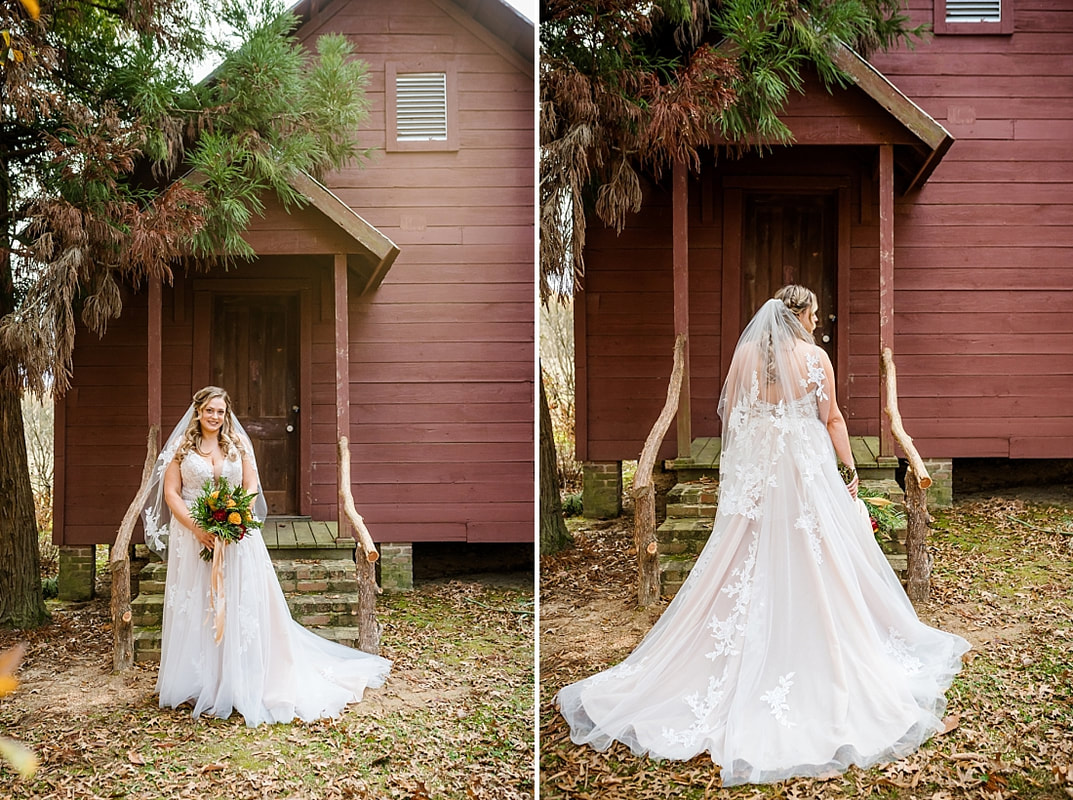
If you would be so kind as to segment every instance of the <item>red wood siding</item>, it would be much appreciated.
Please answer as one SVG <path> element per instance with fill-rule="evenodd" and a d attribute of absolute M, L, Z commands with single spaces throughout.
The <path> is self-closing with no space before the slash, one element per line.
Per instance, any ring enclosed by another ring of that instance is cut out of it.
<path fill-rule="evenodd" d="M 532 541 L 534 501 L 533 80 L 480 31 L 428 0 L 402 0 L 391 5 L 353 0 L 334 4 L 301 32 L 307 38 L 338 30 L 354 38 L 360 56 L 370 64 L 372 115 L 360 134 L 363 145 L 380 148 L 367 165 L 328 176 L 324 182 L 339 197 L 398 244 L 402 251 L 380 287 L 365 297 L 350 296 L 350 426 L 355 500 L 376 541 Z M 144 455 L 146 425 L 146 307 L 143 293 L 129 297 L 122 318 L 112 322 L 103 340 L 82 332 L 77 339 L 72 390 L 62 402 L 67 425 L 56 436 L 64 456 L 63 529 L 55 532 L 58 543 L 110 543 L 137 487 Z M 270 203 L 264 219 L 255 221 L 247 238 L 268 255 L 213 279 L 299 281 L 311 289 L 305 346 L 310 362 L 309 404 L 302 410 L 303 460 L 310 465 L 303 501 L 315 519 L 336 519 L 335 383 L 331 256 L 344 245 L 339 230 L 311 208 L 288 216 Z M 451 152 L 384 152 L 384 60 L 411 61 L 440 55 L 454 64 L 458 81 L 459 149 Z M 196 369 L 193 282 L 178 274 L 175 288 L 163 288 L 163 417 L 166 435 L 190 403 Z"/>
<path fill-rule="evenodd" d="M 922 190 L 895 200 L 895 353 L 903 418 L 923 455 L 938 457 L 1073 458 L 1073 296 L 1073 13 L 1048 0 L 1017 3 L 1013 36 L 941 35 L 911 51 L 875 56 L 874 65 L 958 139 Z M 690 183 L 691 366 L 693 374 L 693 436 L 715 435 L 717 419 L 721 249 L 720 175 L 850 175 L 851 198 L 848 396 L 839 397 L 853 434 L 878 435 L 880 423 L 878 381 L 879 232 L 876 140 L 904 141 L 889 117 L 856 88 L 792 98 L 785 118 L 802 146 L 737 163 L 725 158 Z M 672 344 L 669 190 L 647 192 L 645 208 L 618 238 L 597 223 L 590 226 L 584 311 L 588 345 L 580 349 L 586 373 L 583 456 L 595 460 L 635 459 L 664 398 Z M 911 2 L 914 22 L 932 22 L 932 2 Z M 847 147 L 804 146 L 824 139 L 825 133 Z M 668 436 L 660 455 L 674 456 L 673 442 Z M 709 220 L 704 207 L 708 202 L 716 206 Z"/>
<path fill-rule="evenodd" d="M 343 32 L 354 42 L 359 56 L 370 64 L 370 118 L 362 128 L 360 143 L 378 150 L 365 167 L 345 170 L 325 180 L 335 194 L 400 246 L 401 253 L 379 289 L 366 298 L 350 299 L 351 442 L 355 501 L 377 540 L 531 541 L 533 533 L 533 374 L 534 370 L 533 79 L 492 46 L 484 32 L 463 24 L 431 0 L 401 0 L 389 4 L 353 1 L 329 7 L 322 23 L 309 25 L 301 32 L 307 41 L 325 32 Z M 458 149 L 451 151 L 385 152 L 385 63 L 389 61 L 437 70 L 452 64 L 457 88 Z M 335 494 L 331 351 L 331 325 L 314 326 L 314 348 L 326 347 L 324 368 L 314 368 L 314 412 L 324 426 L 314 424 L 312 510 L 314 518 L 335 518 Z"/>
<path fill-rule="evenodd" d="M 913 52 L 877 55 L 874 64 L 958 139 L 921 192 L 896 204 L 895 340 L 904 422 L 924 455 L 1032 458 L 1073 457 L 1073 303 L 1073 15 L 1067 6 L 1047 0 L 1016 2 L 1013 35 L 939 35 Z M 931 21 L 931 3 L 915 0 L 909 4 L 914 21 Z"/>

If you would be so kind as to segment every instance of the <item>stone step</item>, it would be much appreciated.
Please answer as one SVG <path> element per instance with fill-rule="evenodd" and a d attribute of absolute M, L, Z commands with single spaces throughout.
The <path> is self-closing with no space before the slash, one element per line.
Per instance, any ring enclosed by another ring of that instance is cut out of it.
<path fill-rule="evenodd" d="M 358 592 L 345 592 L 329 594 L 300 594 L 287 597 L 287 602 L 293 618 L 305 626 L 344 626 L 356 617 L 358 606 Z M 143 594 L 132 600 L 132 619 L 135 629 L 159 627 L 162 622 L 164 599 L 162 594 Z"/>
<path fill-rule="evenodd" d="M 286 593 L 325 592 L 345 593 L 358 591 L 359 585 L 357 580 L 355 562 L 347 559 L 334 559 L 319 561 L 285 559 L 273 560 L 273 564 L 282 589 Z M 157 562 L 145 565 L 140 573 L 139 592 L 143 594 L 163 594 L 165 586 L 166 565 Z"/>
<path fill-rule="evenodd" d="M 139 663 L 152 662 L 158 662 L 161 654 L 161 631 L 159 627 L 143 628 L 134 633 L 134 653 L 135 661 Z M 321 637 L 356 649 L 360 636 L 360 628 L 353 626 L 345 627 L 310 627 L 309 630 Z"/>
<path fill-rule="evenodd" d="M 668 555 L 680 555 L 684 553 L 699 553 L 707 542 L 712 530 L 714 515 L 709 518 L 670 518 L 660 525 L 657 531 L 657 537 L 660 553 Z"/>
<path fill-rule="evenodd" d="M 659 558 L 661 595 L 668 597 L 675 596 L 696 563 L 697 554 L 661 554 Z"/>

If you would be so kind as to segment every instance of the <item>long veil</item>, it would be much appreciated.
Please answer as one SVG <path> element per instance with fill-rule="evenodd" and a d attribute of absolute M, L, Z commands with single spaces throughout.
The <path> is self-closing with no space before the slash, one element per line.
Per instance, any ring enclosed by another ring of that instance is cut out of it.
<path fill-rule="evenodd" d="M 196 411 L 192 403 L 172 431 L 156 459 L 142 512 L 143 527 L 145 543 L 150 550 L 166 562 L 169 534 L 172 514 L 164 498 L 164 474 L 174 458 L 182 440 L 183 435 Z M 231 412 L 232 429 L 239 438 L 256 470 L 256 460 L 251 440 L 235 414 Z M 253 515 L 262 522 L 267 516 L 267 505 L 257 470 L 257 494 L 252 507 Z"/>

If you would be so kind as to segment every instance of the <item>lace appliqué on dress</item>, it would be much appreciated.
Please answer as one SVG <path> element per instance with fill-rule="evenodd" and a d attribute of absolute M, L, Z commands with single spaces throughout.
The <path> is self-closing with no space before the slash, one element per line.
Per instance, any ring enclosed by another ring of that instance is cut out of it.
<path fill-rule="evenodd" d="M 685 731 L 677 731 L 668 727 L 662 727 L 662 736 L 667 742 L 688 747 L 695 747 L 701 738 L 711 730 L 706 720 L 722 701 L 725 695 L 725 686 L 729 673 L 729 666 L 726 666 L 718 679 L 713 675 L 709 676 L 705 697 L 701 699 L 699 690 L 683 698 L 690 707 L 695 717 L 694 722 Z"/>
<path fill-rule="evenodd" d="M 905 639 L 892 627 L 888 629 L 888 638 L 883 645 L 884 652 L 895 660 L 907 675 L 919 674 L 923 666 L 922 661 L 914 656 Z"/>
<path fill-rule="evenodd" d="M 814 353 L 808 353 L 805 358 L 808 372 L 806 377 L 801 379 L 800 383 L 803 389 L 808 390 L 810 385 L 815 386 L 816 397 L 819 402 L 828 399 L 825 389 L 826 378 L 824 369 L 820 364 L 820 358 Z"/>
<path fill-rule="evenodd" d="M 794 671 L 780 677 L 778 685 L 761 695 L 760 699 L 769 705 L 771 713 L 778 722 L 785 727 L 790 728 L 795 727 L 797 723 L 790 721 L 786 716 L 786 712 L 790 710 L 790 705 L 786 702 L 790 689 L 793 684 Z"/>
<path fill-rule="evenodd" d="M 720 593 L 736 599 L 732 613 L 724 620 L 715 616 L 709 621 L 709 626 L 715 640 L 715 648 L 705 656 L 709 659 L 715 660 L 723 656 L 740 655 L 739 640 L 744 633 L 745 627 L 743 619 L 748 606 L 752 591 L 752 582 L 758 547 L 759 536 L 754 536 L 742 566 L 735 569 L 730 576 L 740 578 L 737 582 L 725 584 Z"/>
<path fill-rule="evenodd" d="M 823 558 L 819 533 L 819 522 L 813 510 L 805 508 L 795 523 L 795 529 L 801 530 L 805 532 L 808 538 L 810 549 L 817 564 L 823 564 Z"/>

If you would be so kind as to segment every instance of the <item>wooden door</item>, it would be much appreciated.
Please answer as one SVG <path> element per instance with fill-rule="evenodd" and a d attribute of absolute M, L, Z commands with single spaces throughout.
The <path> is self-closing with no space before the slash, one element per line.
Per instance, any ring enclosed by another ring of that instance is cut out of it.
<path fill-rule="evenodd" d="M 212 322 L 212 382 L 229 390 L 236 412 L 251 438 L 270 515 L 293 515 L 297 513 L 299 378 L 298 360 L 299 340 L 298 299 L 296 295 L 219 295 L 213 297 Z"/>
<path fill-rule="evenodd" d="M 763 303 L 783 285 L 794 283 L 803 285 L 815 291 L 819 304 L 818 319 L 815 341 L 826 349 L 833 363 L 838 363 L 836 357 L 838 236 L 837 193 L 807 194 L 782 194 L 767 192 L 746 192 L 743 197 L 742 280 L 741 312 L 742 328 Z"/>

